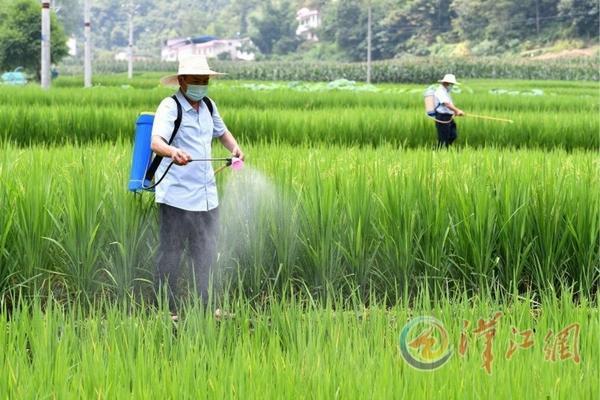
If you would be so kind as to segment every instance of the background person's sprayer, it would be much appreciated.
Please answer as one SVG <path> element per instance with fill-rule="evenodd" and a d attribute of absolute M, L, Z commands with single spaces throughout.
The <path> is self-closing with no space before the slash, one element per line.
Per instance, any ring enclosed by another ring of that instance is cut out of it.
<path fill-rule="evenodd" d="M 429 87 L 424 94 L 424 100 L 426 115 L 430 118 L 439 123 L 448 124 L 454 119 L 454 115 L 449 121 L 442 121 L 435 118 L 436 114 L 436 108 L 438 104 L 435 98 L 435 89 Z M 462 116 L 469 117 L 490 120 L 500 122 L 511 123 L 515 122 L 513 120 L 501 118 L 466 113 Z"/>

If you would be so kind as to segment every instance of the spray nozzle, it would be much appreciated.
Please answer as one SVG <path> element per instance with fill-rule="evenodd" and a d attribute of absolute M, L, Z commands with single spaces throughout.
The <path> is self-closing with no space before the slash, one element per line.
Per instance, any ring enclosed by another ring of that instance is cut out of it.
<path fill-rule="evenodd" d="M 231 157 L 233 158 L 229 158 L 225 159 L 226 163 L 225 165 L 219 168 L 215 171 L 215 174 L 218 173 L 227 167 L 231 166 L 233 170 L 241 170 L 243 166 L 244 163 L 242 159 L 235 157 Z"/>
<path fill-rule="evenodd" d="M 239 170 L 243 167 L 244 163 L 242 159 L 235 157 L 231 157 L 233 158 L 227 158 L 226 166 L 230 166 L 235 170 Z"/>
<path fill-rule="evenodd" d="M 244 162 L 242 159 L 235 157 L 233 157 L 229 163 L 231 166 L 233 170 L 240 170 L 243 168 Z"/>

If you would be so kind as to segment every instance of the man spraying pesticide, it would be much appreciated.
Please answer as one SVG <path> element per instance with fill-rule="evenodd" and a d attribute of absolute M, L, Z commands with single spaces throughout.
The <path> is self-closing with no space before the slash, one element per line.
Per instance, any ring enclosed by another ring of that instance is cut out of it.
<path fill-rule="evenodd" d="M 459 84 L 453 74 L 446 74 L 443 79 L 437 81 L 441 84 L 430 97 L 430 103 L 433 101 L 433 104 L 427 105 L 428 96 L 426 93 L 426 107 L 433 105 L 433 109 L 427 109 L 428 114 L 435 119 L 436 127 L 438 135 L 438 147 L 448 147 L 457 139 L 457 128 L 454 120 L 454 116 L 463 116 L 464 112 L 455 106 L 450 95 L 454 85 Z"/>
<path fill-rule="evenodd" d="M 435 121 L 438 137 L 438 148 L 443 147 L 448 147 L 457 139 L 457 128 L 454 119 L 455 116 L 465 116 L 490 120 L 512 123 L 512 120 L 484 116 L 471 114 L 467 114 L 462 110 L 455 106 L 450 94 L 452 92 L 454 85 L 459 85 L 454 74 L 446 74 L 442 79 L 438 81 L 441 85 L 435 90 L 429 89 L 425 92 L 425 106 L 427 115 Z"/>
<path fill-rule="evenodd" d="M 205 57 L 193 55 L 180 59 L 178 73 L 161 79 L 162 85 L 179 85 L 179 90 L 171 97 L 163 99 L 151 122 L 148 115 L 143 115 L 138 118 L 131 179 L 129 185 L 131 191 L 155 190 L 155 201 L 158 205 L 159 215 L 159 252 L 157 270 L 154 280 L 156 294 L 160 293 L 163 283 L 167 284 L 169 306 L 173 319 L 177 320 L 177 282 L 181 272 L 179 265 L 186 246 L 190 256 L 197 290 L 205 306 L 208 299 L 209 274 L 215 257 L 218 228 L 218 199 L 215 175 L 221 168 L 214 172 L 211 161 L 225 161 L 236 170 L 243 166 L 244 154 L 233 135 L 228 130 L 219 113 L 215 102 L 207 97 L 209 78 L 223 74 L 211 70 Z M 211 141 L 217 137 L 222 145 L 231 152 L 233 158 L 211 159 Z M 157 156 L 150 162 L 149 148 Z M 155 172 L 158 179 L 154 184 L 150 185 Z M 145 123 L 146 133 L 139 127 Z M 151 123 L 151 136 L 147 131 Z"/>

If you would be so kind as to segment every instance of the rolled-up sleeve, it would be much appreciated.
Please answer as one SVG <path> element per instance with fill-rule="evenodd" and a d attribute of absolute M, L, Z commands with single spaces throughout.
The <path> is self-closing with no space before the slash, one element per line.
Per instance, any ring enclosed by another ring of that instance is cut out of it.
<path fill-rule="evenodd" d="M 214 101 L 210 100 L 212 102 L 213 106 L 213 113 L 212 117 L 213 121 L 213 138 L 216 138 L 222 136 L 227 130 L 227 128 L 219 113 L 218 109 Z"/>
<path fill-rule="evenodd" d="M 177 107 L 175 101 L 170 97 L 162 100 L 157 109 L 154 119 L 152 130 L 152 136 L 159 136 L 168 142 L 170 140 L 174 127 L 174 123 L 177 117 Z"/>

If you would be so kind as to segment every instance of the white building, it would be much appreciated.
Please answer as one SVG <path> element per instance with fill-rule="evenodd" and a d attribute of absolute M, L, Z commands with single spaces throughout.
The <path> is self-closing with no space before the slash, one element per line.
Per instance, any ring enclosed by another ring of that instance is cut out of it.
<path fill-rule="evenodd" d="M 114 54 L 114 60 L 119 61 L 127 61 L 128 59 L 128 53 L 124 51 L 121 51 Z"/>
<path fill-rule="evenodd" d="M 243 49 L 252 43 L 249 38 L 237 39 L 218 39 L 208 36 L 203 37 L 191 38 L 180 38 L 167 40 L 161 52 L 161 61 L 177 61 L 181 55 L 203 55 L 209 58 L 215 58 L 222 54 L 228 54 L 232 60 L 241 60 L 250 61 L 255 59 L 255 54 Z"/>
<path fill-rule="evenodd" d="M 114 54 L 114 60 L 117 61 L 128 61 L 129 59 L 129 55 L 127 51 L 119 51 Z M 134 62 L 139 62 L 150 61 L 149 57 L 133 54 L 132 58 Z"/>
<path fill-rule="evenodd" d="M 67 40 L 68 54 L 71 56 L 76 56 L 77 54 L 77 41 L 75 37 L 71 37 Z"/>
<path fill-rule="evenodd" d="M 320 14 L 318 10 L 311 10 L 305 7 L 299 10 L 296 15 L 296 20 L 298 21 L 299 25 L 296 30 L 296 35 L 306 40 L 315 41 L 319 41 L 314 31 L 321 25 L 321 19 Z"/>

